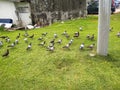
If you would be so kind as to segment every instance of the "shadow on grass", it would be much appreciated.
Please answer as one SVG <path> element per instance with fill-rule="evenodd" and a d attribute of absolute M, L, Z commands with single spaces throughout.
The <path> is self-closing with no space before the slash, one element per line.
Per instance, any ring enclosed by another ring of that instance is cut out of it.
<path fill-rule="evenodd" d="M 109 54 L 106 56 L 97 55 L 93 57 L 92 57 L 88 55 L 85 57 L 86 59 L 91 60 L 98 62 L 106 61 L 107 62 L 112 63 L 113 66 L 111 67 L 115 67 L 119 68 L 120 66 L 120 57 L 119 56 L 111 55 L 113 54 Z"/>
<path fill-rule="evenodd" d="M 54 63 L 57 69 L 61 69 L 65 67 L 70 66 L 73 62 L 73 60 L 68 58 L 62 58 L 58 60 L 53 61 L 55 62 Z"/>

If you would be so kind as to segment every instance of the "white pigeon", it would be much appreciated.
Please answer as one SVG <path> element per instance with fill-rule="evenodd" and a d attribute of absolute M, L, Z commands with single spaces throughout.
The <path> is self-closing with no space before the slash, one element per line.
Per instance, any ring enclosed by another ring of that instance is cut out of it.
<path fill-rule="evenodd" d="M 32 46 L 32 43 L 30 43 L 26 49 L 26 50 L 30 50 Z"/>
<path fill-rule="evenodd" d="M 3 46 L 3 42 L 1 40 L 0 42 L 0 46 Z"/>
<path fill-rule="evenodd" d="M 84 44 L 83 42 L 80 46 L 80 50 L 82 50 L 84 48 Z"/>
<path fill-rule="evenodd" d="M 81 27 L 78 29 L 81 31 L 84 29 Z"/>
<path fill-rule="evenodd" d="M 118 31 L 117 36 L 120 37 L 120 32 L 119 33 Z"/>
<path fill-rule="evenodd" d="M 54 51 L 55 47 L 53 46 L 48 46 L 47 50 L 50 51 Z"/>
<path fill-rule="evenodd" d="M 24 38 L 24 40 L 27 44 L 28 41 L 28 38 Z"/>
<path fill-rule="evenodd" d="M 58 37 L 56 33 L 54 34 L 54 38 L 57 38 Z"/>
<path fill-rule="evenodd" d="M 15 41 L 15 44 L 19 44 L 17 43 L 19 42 L 17 38 Z"/>

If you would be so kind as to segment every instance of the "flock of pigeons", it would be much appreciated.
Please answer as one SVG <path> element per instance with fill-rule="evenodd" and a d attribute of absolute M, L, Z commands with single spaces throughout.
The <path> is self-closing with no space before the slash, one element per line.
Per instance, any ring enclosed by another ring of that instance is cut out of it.
<path fill-rule="evenodd" d="M 47 45 L 45 40 L 44 39 L 47 35 L 49 33 L 45 32 L 40 35 L 42 36 L 37 39 L 40 41 L 42 41 L 37 45 L 40 46 L 45 47 L 47 51 L 49 51 L 53 52 L 55 49 L 55 43 L 61 44 L 62 43 L 62 39 L 58 39 L 58 35 L 55 33 L 54 32 L 53 38 L 50 42 L 49 40 L 49 45 Z M 11 43 L 11 39 L 10 41 L 10 37 L 6 36 L 0 36 L 0 48 L 4 45 L 5 41 L 7 43 L 10 43 L 12 44 L 10 44 L 7 45 L 7 48 L 6 53 L 5 51 L 2 55 L 2 57 L 4 57 L 8 56 L 10 52 L 9 51 L 10 48 L 14 48 L 18 43 L 19 45 L 19 40 L 21 36 L 20 32 L 16 37 L 15 41 L 13 43 Z M 79 38 L 80 37 L 80 33 L 79 31 L 74 33 L 74 36 L 73 34 L 72 39 L 69 38 L 71 38 L 67 31 L 65 31 L 61 34 L 64 38 L 65 36 L 67 40 L 68 38 L 69 42 L 65 45 L 61 47 L 64 49 L 70 50 L 70 46 L 71 46 L 75 38 Z M 32 46 L 32 45 L 31 41 L 30 44 L 28 41 L 28 37 L 29 38 L 33 39 L 35 35 L 34 34 L 30 35 L 28 33 L 26 29 L 24 35 L 22 35 L 24 38 L 24 42 L 26 43 L 29 43 L 28 45 L 26 48 L 27 52 L 29 50 L 31 50 Z M 95 39 L 94 34 L 90 35 L 88 34 L 86 37 L 87 39 L 93 41 Z M 95 44 L 94 43 L 88 46 L 86 47 L 89 48 L 91 50 L 94 48 Z M 81 43 L 81 45 L 79 47 L 80 50 L 83 50 L 85 47 L 84 43 Z M 120 37 L 120 32 L 119 33 L 118 31 L 117 36 Z M 82 29 L 83 28 L 80 28 L 80 32 Z M 3 40 L 5 40 L 4 44 L 3 42 Z"/>

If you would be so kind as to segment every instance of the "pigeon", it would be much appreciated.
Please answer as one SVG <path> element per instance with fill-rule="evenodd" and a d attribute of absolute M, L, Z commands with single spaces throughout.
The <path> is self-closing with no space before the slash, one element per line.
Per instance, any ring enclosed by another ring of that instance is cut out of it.
<path fill-rule="evenodd" d="M 55 39 L 54 39 L 50 41 L 50 43 L 54 43 L 55 41 Z"/>
<path fill-rule="evenodd" d="M 3 41 L 0 41 L 0 47 L 3 46 Z"/>
<path fill-rule="evenodd" d="M 49 47 L 53 47 L 54 45 L 54 43 L 50 43 Z"/>
<path fill-rule="evenodd" d="M 112 31 L 113 29 L 113 27 L 109 28 L 109 31 Z"/>
<path fill-rule="evenodd" d="M 69 37 L 71 36 L 67 34 L 65 35 L 67 39 L 71 38 Z"/>
<path fill-rule="evenodd" d="M 4 39 L 8 37 L 9 36 L 0 36 L 0 38 Z"/>
<path fill-rule="evenodd" d="M 92 44 L 87 47 L 88 48 L 92 50 L 93 49 L 95 44 Z"/>
<path fill-rule="evenodd" d="M 87 39 L 92 41 L 93 39 L 94 41 L 94 35 L 93 33 L 91 37 L 89 34 L 86 36 Z"/>
<path fill-rule="evenodd" d="M 92 37 L 91 35 L 90 40 L 94 40 L 94 34 L 92 34 Z"/>
<path fill-rule="evenodd" d="M 30 50 L 32 46 L 32 43 L 30 43 L 26 49 L 26 50 Z"/>
<path fill-rule="evenodd" d="M 81 27 L 78 29 L 81 31 L 84 29 Z"/>
<path fill-rule="evenodd" d="M 43 37 L 39 37 L 41 38 L 38 38 L 38 40 L 43 40 Z"/>
<path fill-rule="evenodd" d="M 41 36 L 46 36 L 47 34 L 47 32 L 45 32 L 41 34 L 43 35 Z"/>
<path fill-rule="evenodd" d="M 83 50 L 84 48 L 84 44 L 83 42 L 80 46 L 80 50 Z"/>
<path fill-rule="evenodd" d="M 54 38 L 57 38 L 58 37 L 56 33 L 54 34 Z"/>
<path fill-rule="evenodd" d="M 71 49 L 69 47 L 71 46 L 68 44 L 66 44 L 66 45 L 61 48 Z"/>
<path fill-rule="evenodd" d="M 17 38 L 15 41 L 15 44 L 18 44 L 19 42 Z"/>
<path fill-rule="evenodd" d="M 34 37 L 34 33 L 33 35 L 29 36 L 29 38 L 33 38 Z"/>
<path fill-rule="evenodd" d="M 120 37 L 120 32 L 118 32 L 117 35 L 117 37 Z"/>
<path fill-rule="evenodd" d="M 64 35 L 68 34 L 67 33 L 67 31 L 65 31 L 61 34 Z"/>
<path fill-rule="evenodd" d="M 50 47 L 48 45 L 47 50 L 48 51 L 54 51 L 55 47 L 54 46 Z"/>
<path fill-rule="evenodd" d="M 39 44 L 37 45 L 44 46 L 46 42 L 46 41 L 44 41 Z"/>
<path fill-rule="evenodd" d="M 8 47 L 14 47 L 15 46 L 15 42 L 13 42 L 13 43 L 7 46 Z"/>
<path fill-rule="evenodd" d="M 79 32 L 75 32 L 73 37 L 79 37 Z"/>
<path fill-rule="evenodd" d="M 20 32 L 19 35 L 15 38 L 18 39 L 20 38 Z"/>
<path fill-rule="evenodd" d="M 61 44 L 62 43 L 62 39 L 60 39 L 55 43 L 57 43 Z"/>
<path fill-rule="evenodd" d="M 24 38 L 25 43 L 28 43 L 28 38 Z"/>
<path fill-rule="evenodd" d="M 90 35 L 89 34 L 85 37 L 88 39 L 90 39 Z"/>
<path fill-rule="evenodd" d="M 6 40 L 6 42 L 10 43 L 10 38 L 8 37 L 4 39 Z"/>
<path fill-rule="evenodd" d="M 25 33 L 26 34 L 22 35 L 26 37 L 29 36 L 28 32 L 26 30 Z"/>
<path fill-rule="evenodd" d="M 73 43 L 73 39 L 71 39 L 68 44 L 71 45 Z"/>
<path fill-rule="evenodd" d="M 5 57 L 9 55 L 9 49 L 7 49 L 7 51 L 1 56 L 4 57 Z"/>

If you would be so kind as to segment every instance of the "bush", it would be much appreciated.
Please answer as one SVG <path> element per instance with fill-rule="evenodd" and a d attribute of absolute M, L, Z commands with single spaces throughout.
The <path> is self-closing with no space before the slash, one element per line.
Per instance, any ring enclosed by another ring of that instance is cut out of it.
<path fill-rule="evenodd" d="M 6 25 L 2 24 L 0 27 L 0 31 L 4 31 L 5 28 L 3 27 Z"/>

